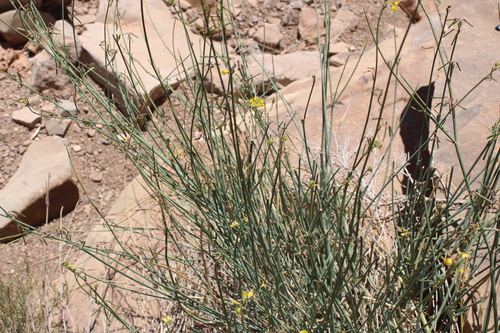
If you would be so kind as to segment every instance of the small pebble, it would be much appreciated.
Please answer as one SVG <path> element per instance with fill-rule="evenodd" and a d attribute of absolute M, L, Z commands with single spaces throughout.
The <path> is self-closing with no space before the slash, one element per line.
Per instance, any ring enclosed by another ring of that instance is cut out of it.
<path fill-rule="evenodd" d="M 103 173 L 99 171 L 95 170 L 93 172 L 92 170 L 91 177 L 90 175 L 92 181 L 97 182 L 101 182 L 103 179 Z"/>
<path fill-rule="evenodd" d="M 100 138 L 99 142 L 104 145 L 110 145 L 110 142 L 103 138 Z"/>
<path fill-rule="evenodd" d="M 72 147 L 73 151 L 78 153 L 79 152 L 83 149 L 82 148 L 80 145 L 73 145 Z"/>

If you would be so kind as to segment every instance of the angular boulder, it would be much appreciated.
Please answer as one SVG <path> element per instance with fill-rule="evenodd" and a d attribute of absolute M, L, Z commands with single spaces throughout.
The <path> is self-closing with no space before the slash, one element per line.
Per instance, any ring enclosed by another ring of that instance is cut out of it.
<path fill-rule="evenodd" d="M 112 3 L 101 1 L 95 23 L 86 25 L 86 29 L 80 37 L 83 49 L 81 60 L 86 63 L 94 65 L 96 69 L 89 73 L 95 81 L 106 87 L 109 93 L 116 101 L 120 109 L 125 115 L 129 115 L 130 109 L 124 101 L 123 94 L 139 108 L 143 110 L 160 98 L 171 88 L 175 88 L 184 78 L 186 73 L 192 73 L 195 56 L 198 63 L 203 60 L 202 54 L 205 42 L 200 36 L 184 29 L 179 21 L 173 17 L 168 6 L 162 0 L 150 0 L 144 1 L 126 0 Z M 140 8 L 142 2 L 145 8 Z"/>
<path fill-rule="evenodd" d="M 28 85 L 35 90 L 41 92 L 50 88 L 57 90 L 63 90 L 71 86 L 71 81 L 63 72 L 54 59 L 45 49 L 34 57 L 32 73 Z M 51 35 L 54 46 L 65 51 L 66 58 L 74 65 L 77 61 L 81 52 L 81 46 L 79 41 L 75 34 L 72 26 L 66 21 L 62 20 L 58 20 L 54 25 Z"/>
<path fill-rule="evenodd" d="M 273 81 L 280 88 L 285 87 L 294 82 L 306 78 L 310 78 L 320 70 L 320 55 L 318 51 L 301 51 L 282 55 L 261 54 L 248 59 L 248 70 L 250 75 L 253 79 L 258 92 L 261 93 L 269 88 Z"/>
<path fill-rule="evenodd" d="M 298 28 L 300 39 L 306 42 L 306 44 L 313 44 L 318 42 L 319 36 L 323 36 L 325 33 L 325 22 L 323 17 L 317 13 L 315 9 L 308 7 L 303 7 L 301 11 L 299 23 Z"/>
<path fill-rule="evenodd" d="M 25 35 L 30 31 L 35 30 L 34 26 L 31 22 L 30 19 L 25 16 L 23 12 L 15 10 L 11 10 L 0 14 L 0 34 L 6 41 L 15 46 L 23 44 L 27 42 L 29 38 Z M 40 11 L 40 15 L 46 26 L 49 27 L 57 21 L 49 13 L 41 12 Z"/>
<path fill-rule="evenodd" d="M 277 48 L 279 45 L 283 36 L 280 31 L 278 26 L 273 24 L 266 23 L 257 30 L 253 37 L 257 42 L 267 47 L 272 48 Z"/>
<path fill-rule="evenodd" d="M 13 112 L 12 117 L 13 121 L 29 128 L 34 128 L 41 120 L 41 115 L 35 110 L 30 107 L 24 107 L 20 109 Z"/>
<path fill-rule="evenodd" d="M 72 168 L 66 147 L 53 137 L 47 137 L 30 145 L 23 157 L 18 169 L 0 193 L 0 241 L 5 242 L 20 236 L 23 232 L 15 220 L 16 219 L 30 226 L 39 226 L 46 221 L 67 213 L 74 209 L 79 198 L 79 191 L 73 176 Z"/>

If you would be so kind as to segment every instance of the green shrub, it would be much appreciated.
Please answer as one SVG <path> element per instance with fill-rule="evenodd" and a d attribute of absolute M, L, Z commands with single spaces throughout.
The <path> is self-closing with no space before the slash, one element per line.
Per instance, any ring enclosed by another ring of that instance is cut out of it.
<path fill-rule="evenodd" d="M 344 88 L 329 80 L 327 41 L 321 44 L 322 75 L 316 83 L 323 92 L 323 138 L 317 155 L 308 147 L 302 118 L 276 123 L 268 95 L 288 106 L 272 82 L 261 95 L 244 66 L 233 67 L 227 47 L 217 52 L 211 34 L 219 30 L 224 41 L 227 24 L 226 8 L 219 2 L 213 8 L 218 18 L 213 22 L 206 16 L 206 25 L 217 24 L 220 29 L 206 29 L 206 54 L 198 59 L 192 51 L 193 68 L 183 67 L 186 59 L 179 59 L 179 69 L 185 81 L 176 89 L 164 83 L 166 98 L 164 106 L 142 110 L 120 84 L 121 75 L 134 77 L 134 68 L 125 74 L 116 73 L 117 91 L 121 91 L 128 117 L 96 90 L 86 74 L 95 69 L 80 63 L 75 67 L 45 36 L 48 49 L 73 82 L 76 93 L 89 104 L 100 118 L 94 122 L 78 118 L 81 126 L 92 127 L 101 122 L 106 129 L 95 128 L 128 157 L 145 180 L 163 218 L 155 229 L 122 228 L 107 220 L 106 227 L 116 234 L 128 233 L 163 241 L 164 249 L 136 247 L 117 239 L 118 250 L 112 251 L 76 244 L 81 250 L 102 261 L 108 268 L 140 284 L 143 295 L 175 301 L 192 320 L 217 331 L 248 332 L 460 332 L 471 307 L 482 306 L 489 315 L 480 320 L 498 322 L 495 292 L 483 299 L 477 289 L 486 284 L 497 285 L 498 210 L 495 204 L 499 177 L 497 137 L 498 123 L 492 124 L 492 135 L 485 147 L 470 171 L 463 168 L 448 177 L 459 185 L 442 196 L 427 194 L 435 175 L 428 172 L 414 179 L 405 196 L 398 195 L 400 169 L 387 175 L 379 189 L 368 188 L 370 173 L 380 166 L 369 167 L 374 150 L 388 149 L 375 140 L 361 140 L 357 152 L 347 165 L 333 164 L 330 122 L 339 93 L 329 98 L 330 90 L 342 92 Z M 440 99 L 433 113 L 422 99 L 415 97 L 415 103 L 426 113 L 436 129 L 430 136 L 444 134 L 455 144 L 458 160 L 461 151 L 452 133 L 448 133 L 441 124 L 454 117 L 455 106 Z M 229 75 L 229 83 L 218 97 L 213 95 L 201 83 L 214 67 L 218 76 Z M 444 61 L 440 41 L 448 31 L 446 27 L 436 33 L 436 59 L 441 61 L 449 90 L 454 67 L 453 60 Z M 91 287 L 89 295 L 131 329 L 136 329 Z M 83 286 L 91 282 L 91 273 L 68 266 Z M 427 137 L 413 155 L 418 156 L 428 147 L 431 154 L 436 147 Z M 121 54 L 110 51 L 109 57 L 130 57 L 124 49 Z M 385 91 L 380 107 L 381 111 L 390 98 Z M 373 29 L 374 40 L 378 44 L 378 23 Z M 317 2 L 318 11 L 328 7 L 329 3 Z M 489 262 L 492 268 L 483 273 L 481 267 Z M 391 81 L 402 80 L 392 70 Z M 445 21 L 450 25 L 461 25 L 462 21 Z M 328 32 L 329 18 L 327 9 L 324 13 Z M 384 64 L 393 70 L 398 62 Z M 403 84 L 412 95 L 416 90 Z M 374 91 L 372 98 L 374 105 L 378 96 Z M 42 28 L 37 34 L 47 36 Z M 237 26 L 231 26 L 237 36 Z"/>

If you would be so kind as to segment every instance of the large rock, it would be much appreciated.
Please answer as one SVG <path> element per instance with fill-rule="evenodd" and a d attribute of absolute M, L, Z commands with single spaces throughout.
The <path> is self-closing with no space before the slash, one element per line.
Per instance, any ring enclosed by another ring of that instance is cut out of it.
<path fill-rule="evenodd" d="M 300 39 L 306 42 L 306 44 L 313 44 L 317 43 L 320 36 L 324 36 L 325 32 L 325 24 L 324 17 L 318 13 L 315 9 L 308 7 L 303 7 L 301 11 L 299 23 L 298 28 Z"/>
<path fill-rule="evenodd" d="M 472 166 L 487 142 L 488 138 L 492 134 L 491 129 L 499 118 L 499 109 L 500 75 L 499 70 L 493 73 L 492 80 L 488 79 L 468 95 L 469 91 L 480 81 L 485 77 L 499 60 L 498 41 L 500 33 L 494 29 L 499 24 L 497 2 L 471 2 L 456 0 L 444 0 L 439 7 L 441 16 L 444 16 L 448 5 L 450 9 L 449 17 L 464 19 L 470 24 L 463 24 L 458 39 L 456 49 L 452 50 L 451 43 L 445 41 L 444 46 L 449 56 L 453 53 L 452 61 L 456 62 L 460 69 L 455 67 L 452 80 L 453 102 L 460 102 L 455 109 L 454 119 L 449 118 L 443 126 L 450 133 L 455 134 L 463 164 L 466 170 Z M 492 273 L 478 291 L 479 298 L 484 297 L 484 301 L 473 307 L 464 326 L 463 332 L 469 333 L 478 332 L 486 332 L 485 323 L 493 332 L 498 326 L 498 322 L 494 323 L 494 315 L 488 307 L 488 303 L 500 305 L 500 285 L 496 279 L 498 263 L 492 266 L 489 262 L 495 255 L 490 256 L 485 250 L 476 257 L 471 259 L 479 263 L 483 260 L 481 274 L 475 275 L 475 281 L 479 281 L 487 274 Z M 441 132 L 439 136 L 440 146 L 434 157 L 435 166 L 444 173 L 453 167 L 456 173 L 461 174 L 459 163 L 453 144 Z M 436 91 L 443 91 L 444 83 L 444 78 L 436 82 Z M 477 170 L 484 166 L 484 160 L 480 159 Z M 488 242 L 493 245 L 493 236 Z M 456 132 L 453 128 L 453 121 L 456 125 Z M 489 323 L 484 322 L 489 315 Z M 455 186 L 460 185 L 455 181 Z"/>
<path fill-rule="evenodd" d="M 38 226 L 45 222 L 47 218 L 52 219 L 69 212 L 74 208 L 79 198 L 79 193 L 77 185 L 73 177 L 73 173 L 66 147 L 50 136 L 30 145 L 23 157 L 18 169 L 6 185 L 0 192 L 0 206 L 2 215 L 10 214 L 15 218 L 31 226 Z M 7 241 L 19 235 L 22 231 L 11 217 L 0 216 L 0 241 Z"/>
<path fill-rule="evenodd" d="M 34 57 L 32 73 L 28 85 L 35 90 L 41 92 L 47 89 L 63 90 L 71 86 L 71 81 L 49 53 L 45 49 Z M 69 63 L 75 64 L 81 53 L 81 46 L 79 41 L 74 32 L 72 25 L 62 19 L 55 22 L 54 27 L 51 33 L 52 40 L 56 49 L 60 50 L 64 50 L 64 54 L 59 55 L 66 57 Z"/>
<path fill-rule="evenodd" d="M 185 30 L 180 22 L 171 15 L 169 7 L 162 0 L 150 0 L 144 1 L 144 23 L 141 14 L 141 2 L 134 0 L 127 0 L 113 3 L 108 7 L 108 2 L 101 1 L 95 23 L 86 25 L 86 29 L 80 37 L 84 51 L 81 58 L 84 62 L 95 65 L 96 70 L 89 73 L 97 82 L 106 86 L 110 93 L 117 101 L 120 108 L 125 114 L 129 113 L 119 88 L 118 83 L 123 87 L 123 93 L 128 95 L 135 105 L 142 109 L 149 106 L 156 100 L 163 96 L 169 89 L 177 86 L 185 76 L 185 71 L 192 73 L 194 57 L 200 62 L 204 60 L 201 56 L 205 43 L 201 37 Z M 216 42 L 216 47 L 219 51 L 221 47 Z"/>
<path fill-rule="evenodd" d="M 470 90 L 481 80 L 489 74 L 496 62 L 500 61 L 498 43 L 500 33 L 494 29 L 499 24 L 498 15 L 483 15 L 489 11 L 496 10 L 496 3 L 481 2 L 476 4 L 454 0 L 445 0 L 440 7 L 442 18 L 447 7 L 451 5 L 450 18 L 458 17 L 466 19 L 472 26 L 464 23 L 460 31 L 456 48 L 452 50 L 451 42 L 443 43 L 448 55 L 453 54 L 453 62 L 457 63 L 459 67 L 455 67 L 451 84 L 453 92 L 453 102 L 461 101 L 454 109 L 455 113 L 453 122 L 450 115 L 443 127 L 450 133 L 454 132 L 454 121 L 456 126 L 456 136 L 462 160 L 466 169 L 470 168 L 487 142 L 487 138 L 492 134 L 490 130 L 499 118 L 499 113 L 500 71 L 493 72 L 492 80 L 487 80 L 476 88 L 471 94 L 467 95 Z M 456 171 L 460 170 L 460 164 L 454 146 L 441 131 L 439 137 L 440 147 L 436 152 L 434 158 L 436 167 L 444 173 L 454 166 Z M 436 82 L 436 90 L 442 92 L 445 82 L 444 78 Z M 445 96 L 449 96 L 448 90 Z M 485 165 L 480 161 L 479 165 Z"/>
<path fill-rule="evenodd" d="M 293 82 L 306 78 L 310 78 L 320 70 L 320 57 L 318 51 L 303 51 L 282 55 L 278 55 L 274 56 L 269 54 L 256 55 L 248 60 L 248 69 L 250 76 L 254 78 L 253 81 L 258 91 L 261 92 L 268 89 L 273 82 L 280 88 L 287 86 Z"/>
<path fill-rule="evenodd" d="M 24 16 L 24 13 L 16 10 L 11 10 L 0 14 L 0 35 L 8 42 L 13 45 L 18 45 L 26 43 L 28 39 L 26 35 L 31 31 L 36 30 L 30 19 Z M 44 22 L 46 26 L 50 28 L 56 21 L 50 13 L 40 12 L 40 16 Z"/>
<path fill-rule="evenodd" d="M 64 321 L 76 332 L 106 332 L 110 329 L 114 332 L 131 332 L 127 328 L 97 304 L 91 294 L 95 294 L 110 303 L 118 305 L 112 309 L 134 326 L 149 332 L 160 332 L 159 324 L 161 317 L 174 314 L 161 309 L 172 309 L 171 305 L 165 307 L 166 301 L 151 297 L 144 297 L 141 293 L 148 290 L 136 282 L 149 283 L 136 273 L 142 271 L 149 276 L 142 265 L 133 260 L 129 261 L 119 254 L 124 251 L 137 254 L 137 258 L 142 258 L 144 254 L 141 249 L 154 249 L 159 251 L 163 248 L 161 218 L 156 202 L 147 191 L 144 181 L 140 179 L 135 179 L 124 189 L 106 216 L 107 223 L 97 224 L 89 233 L 84 242 L 85 247 L 111 251 L 108 258 L 105 251 L 90 255 L 82 252 L 81 256 L 73 263 L 68 264 L 70 270 L 66 276 L 68 292 L 68 306 L 63 309 L 62 313 Z M 112 286 L 95 279 L 103 279 L 112 282 Z M 113 232 L 103 226 L 108 224 L 113 226 Z M 126 260 L 127 268 L 121 267 Z M 132 231 L 140 229 L 144 230 L 138 233 Z M 85 274 L 90 275 L 82 279 Z M 120 287 L 127 286 L 125 290 Z"/>
<path fill-rule="evenodd" d="M 273 24 L 266 23 L 257 30 L 253 37 L 257 42 L 265 46 L 272 48 L 277 48 L 279 45 L 283 36 L 280 31 L 279 27 Z"/>
<path fill-rule="evenodd" d="M 358 23 L 358 19 L 357 15 L 347 8 L 344 7 L 337 11 L 336 16 L 332 20 L 330 26 L 330 43 L 334 43 L 338 42 L 339 36 L 346 31 L 354 28 Z"/>
<path fill-rule="evenodd" d="M 375 190 L 380 189 L 385 172 L 389 174 L 406 163 L 405 150 L 397 129 L 401 113 L 409 99 L 409 93 L 399 84 L 394 84 L 394 79 L 387 85 L 391 72 L 380 57 L 378 69 L 374 74 L 377 48 L 366 52 L 358 62 L 359 56 L 350 58 L 345 67 L 330 69 L 332 89 L 326 92 L 327 103 L 322 105 L 322 91 L 317 81 L 312 93 L 313 79 L 307 78 L 291 83 L 280 92 L 287 102 L 286 106 L 277 98 L 277 107 L 271 102 L 265 104 L 272 106 L 274 110 L 281 110 L 277 118 L 277 122 L 290 122 L 291 116 L 295 118 L 298 127 L 290 126 L 290 143 L 298 149 L 300 155 L 309 149 L 314 159 L 322 155 L 321 149 L 323 121 L 323 114 L 327 116 L 326 122 L 331 125 L 328 138 L 331 142 L 331 151 L 327 152 L 332 162 L 341 167 L 349 168 L 362 140 L 365 146 L 369 140 L 379 140 L 383 149 L 376 149 L 370 162 L 372 167 L 380 164 L 381 168 L 372 174 L 373 178 L 367 181 Z M 434 50 L 430 48 L 434 42 L 432 31 L 426 21 L 412 26 L 401 51 L 398 72 L 400 77 L 404 78 L 413 89 L 429 84 L 429 81 L 436 79 L 436 74 L 431 75 Z M 379 45 L 379 50 L 386 59 L 394 59 L 395 54 L 394 39 L 390 38 Z M 377 101 L 387 91 L 390 100 L 382 111 Z M 294 138 L 302 138 L 302 125 L 301 121 L 305 116 L 307 147 L 303 146 L 302 141 Z M 431 17 L 435 26 L 440 26 L 439 16 L 435 13 Z M 397 44 L 401 43 L 405 31 L 397 31 Z M 373 136 L 378 125 L 382 127 L 377 137 Z M 372 91 L 375 91 L 375 105 L 371 101 Z M 365 122 L 368 117 L 367 131 L 363 132 Z M 373 87 L 373 78 L 376 74 L 377 80 Z M 384 155 L 385 149 L 390 147 L 388 154 Z M 338 94 L 333 97 L 332 92 Z M 387 163 L 388 159 L 393 163 Z"/>

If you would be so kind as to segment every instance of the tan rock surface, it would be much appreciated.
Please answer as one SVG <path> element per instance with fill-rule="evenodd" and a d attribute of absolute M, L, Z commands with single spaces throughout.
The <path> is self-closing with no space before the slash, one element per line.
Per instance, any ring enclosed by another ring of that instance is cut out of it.
<path fill-rule="evenodd" d="M 181 23 L 172 16 L 169 8 L 162 0 L 152 0 L 144 1 L 144 22 L 142 22 L 140 2 L 133 0 L 120 1 L 118 5 L 114 2 L 109 8 L 102 1 L 94 23 L 86 25 L 86 29 L 81 36 L 82 46 L 85 51 L 82 55 L 82 61 L 91 64 L 95 64 L 97 71 L 91 73 L 93 78 L 99 83 L 103 85 L 118 99 L 122 112 L 128 113 L 118 88 L 118 81 L 122 86 L 139 108 L 146 107 L 164 95 L 166 90 L 176 87 L 183 78 L 183 67 L 191 72 L 195 55 L 200 62 L 204 42 L 201 37 L 183 29 Z M 117 33 L 122 34 L 119 41 L 114 37 Z M 128 56 L 133 53 L 133 57 Z"/>
<path fill-rule="evenodd" d="M 373 155 L 373 166 L 380 164 L 382 169 L 375 173 L 371 180 L 372 184 L 380 184 L 386 172 L 393 172 L 385 169 L 386 163 L 382 161 L 388 157 L 400 168 L 406 160 L 402 143 L 398 135 L 391 136 L 387 135 L 389 128 L 396 129 L 401 112 L 408 100 L 409 95 L 401 85 L 396 86 L 392 79 L 388 92 L 391 102 L 386 104 L 386 107 L 381 114 L 377 102 L 369 109 L 372 89 L 376 91 L 375 99 L 379 98 L 385 90 L 391 72 L 380 58 L 375 88 L 372 84 L 372 78 L 374 74 L 376 49 L 372 49 L 363 54 L 358 65 L 356 57 L 350 58 L 345 67 L 331 69 L 332 85 L 341 95 L 333 96 L 329 95 L 328 99 L 336 101 L 333 107 L 330 101 L 326 107 L 327 123 L 332 122 L 330 139 L 332 144 L 330 155 L 335 164 L 345 167 L 350 165 L 359 145 L 360 140 L 379 140 L 382 144 L 383 149 Z M 293 126 L 289 129 L 298 137 L 302 130 L 301 121 L 308 104 L 308 108 L 305 124 L 308 146 L 315 157 L 319 156 L 322 137 L 323 110 L 321 102 L 321 90 L 317 88 L 313 90 L 310 101 L 306 98 L 311 91 L 313 79 L 309 78 L 292 83 L 280 92 L 289 104 L 289 110 L 278 101 L 277 109 L 282 110 L 278 116 L 278 121 L 289 121 L 293 116 L 298 127 Z M 427 84 L 436 77 L 431 75 L 432 58 L 434 54 L 433 50 L 425 47 L 432 45 L 433 37 L 428 24 L 417 24 L 411 29 L 400 55 L 401 59 L 398 69 L 399 76 L 405 79 L 414 89 Z M 395 54 L 393 38 L 380 43 L 380 51 L 388 61 L 393 61 Z M 373 135 L 378 117 L 382 117 L 379 125 L 384 128 L 375 139 Z M 398 30 L 396 39 L 400 45 L 404 33 Z M 363 139 L 363 127 L 368 116 L 368 129 Z M 439 26 L 439 18 L 436 13 L 432 18 L 434 23 Z M 383 151 L 391 145 L 389 156 L 384 156 Z M 299 149 L 305 152 L 299 143 L 295 142 Z M 396 107 L 392 101 L 394 97 L 396 101 Z"/>
<path fill-rule="evenodd" d="M 31 226 L 37 226 L 49 220 L 71 211 L 75 206 L 79 198 L 78 188 L 74 179 L 71 165 L 66 147 L 62 145 L 51 136 L 30 145 L 25 153 L 18 169 L 6 185 L 0 192 L 0 206 L 2 210 L 13 215 L 17 219 Z M 21 233 L 16 222 L 8 217 L 0 216 L 0 241 L 5 241 Z"/>
<path fill-rule="evenodd" d="M 23 17 L 22 19 L 20 15 L 17 10 L 11 10 L 0 14 L 0 35 L 8 42 L 13 45 L 18 45 L 26 43 L 29 39 L 25 36 L 30 29 L 35 29 L 32 23 L 28 20 Z M 56 20 L 48 13 L 44 13 L 40 13 L 40 14 L 46 25 L 50 27 Z M 31 27 L 26 29 L 26 26 Z"/>
<path fill-rule="evenodd" d="M 159 318 L 171 314 L 163 301 L 149 297 L 145 297 L 132 291 L 151 292 L 138 285 L 137 281 L 146 282 L 137 272 L 147 275 L 148 273 L 134 260 L 132 266 L 121 267 L 126 261 L 118 254 L 124 250 L 136 254 L 140 257 L 144 255 L 141 249 L 156 251 L 162 251 L 161 231 L 156 230 L 161 219 L 156 207 L 157 203 L 149 194 L 145 188 L 144 180 L 134 179 L 122 192 L 106 216 L 107 223 L 113 225 L 114 233 L 100 223 L 91 230 L 84 242 L 85 246 L 89 249 L 102 249 L 101 253 L 83 254 L 72 264 L 79 272 L 77 280 L 71 269 L 66 276 L 69 291 L 68 302 L 69 306 L 63 315 L 67 323 L 75 330 L 79 332 L 104 332 L 110 330 L 114 332 L 130 332 L 126 327 L 104 311 L 87 293 L 101 297 L 112 304 L 117 304 L 121 306 L 112 308 L 136 327 L 147 328 L 153 331 L 159 331 L 158 327 L 146 318 Z M 110 281 L 116 287 L 100 282 L 91 277 Z M 117 251 L 109 253 L 109 258 L 104 255 L 106 251 Z M 130 232 L 144 228 L 138 233 Z M 116 268 L 116 271 L 106 265 Z M 160 238 L 147 237 L 147 235 Z M 89 275 L 83 280 L 85 274 Z M 123 287 L 131 291 L 124 290 Z"/>

